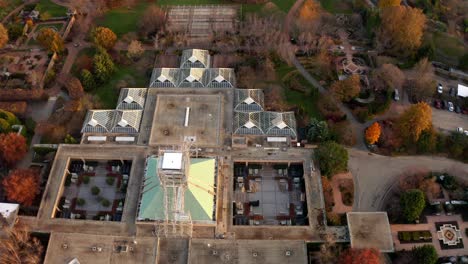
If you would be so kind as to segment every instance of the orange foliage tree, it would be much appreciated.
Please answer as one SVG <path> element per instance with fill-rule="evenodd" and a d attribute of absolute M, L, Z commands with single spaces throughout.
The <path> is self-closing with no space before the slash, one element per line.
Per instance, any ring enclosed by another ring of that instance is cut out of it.
<path fill-rule="evenodd" d="M 40 191 L 39 186 L 39 178 L 37 174 L 34 170 L 30 169 L 20 169 L 16 170 L 13 170 L 7 177 L 3 179 L 2 183 L 7 196 L 8 200 L 18 202 L 23 205 L 30 206 Z"/>
<path fill-rule="evenodd" d="M 0 23 L 0 48 L 3 48 L 5 46 L 9 39 L 8 37 L 8 33 L 7 29 L 3 26 L 4 25 Z"/>
<path fill-rule="evenodd" d="M 97 27 L 93 32 L 93 39 L 95 44 L 104 48 L 108 50 L 114 47 L 115 44 L 117 40 L 117 36 L 116 35 L 111 29 L 104 27 Z"/>
<path fill-rule="evenodd" d="M 380 256 L 379 252 L 375 249 L 354 249 L 350 248 L 341 254 L 339 259 L 339 263 L 342 264 L 379 264 L 380 262 Z"/>
<path fill-rule="evenodd" d="M 379 8 L 383 8 L 396 6 L 400 6 L 401 0 L 379 0 L 378 2 Z"/>
<path fill-rule="evenodd" d="M 416 142 L 419 138 L 422 132 L 431 128 L 432 124 L 432 111 L 430 106 L 424 102 L 413 105 L 402 114 L 399 119 L 397 124 L 399 131 L 401 137 L 408 142 Z"/>
<path fill-rule="evenodd" d="M 379 140 L 381 132 L 381 127 L 379 123 L 378 122 L 374 122 L 373 124 L 366 129 L 365 134 L 366 141 L 370 144 L 373 144 Z"/>
<path fill-rule="evenodd" d="M 28 150 L 26 140 L 23 136 L 15 133 L 10 133 L 6 134 L 0 134 L 0 154 L 1 158 L 11 165 L 17 162 L 23 158 L 26 154 Z"/>
<path fill-rule="evenodd" d="M 50 51 L 59 53 L 63 51 L 64 49 L 64 42 L 62 38 L 57 32 L 50 28 L 43 28 L 39 33 L 37 37 L 37 41 L 44 47 Z"/>
<path fill-rule="evenodd" d="M 360 79 L 359 75 L 353 75 L 347 78 L 347 79 L 334 82 L 331 86 L 331 90 L 332 90 L 336 98 L 340 100 L 345 102 L 349 101 L 358 95 L 360 91 Z"/>
<path fill-rule="evenodd" d="M 424 29 L 426 22 L 426 18 L 424 14 L 420 9 L 403 6 L 394 6 L 392 7 L 384 8 L 381 13 L 381 23 L 380 30 L 377 35 L 378 39 L 379 49 L 395 55 L 405 56 L 410 55 L 421 46 Z"/>
<path fill-rule="evenodd" d="M 315 0 L 306 0 L 299 11 L 299 18 L 304 21 L 310 21 L 315 19 L 319 16 L 320 8 L 320 4 Z"/>

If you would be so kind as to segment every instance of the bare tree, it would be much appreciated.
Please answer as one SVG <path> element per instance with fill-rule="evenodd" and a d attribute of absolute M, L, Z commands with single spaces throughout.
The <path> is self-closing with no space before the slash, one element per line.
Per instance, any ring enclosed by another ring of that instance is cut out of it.
<path fill-rule="evenodd" d="M 4 228 L 3 231 L 7 234 L 7 238 L 0 243 L 0 263 L 17 264 L 36 264 L 41 263 L 41 257 L 43 250 L 43 246 L 37 238 L 31 237 L 29 232 L 24 226 L 17 225 L 10 229 Z"/>
<path fill-rule="evenodd" d="M 150 5 L 147 9 L 143 15 L 143 16 L 139 25 L 139 30 L 142 35 L 146 37 L 150 35 L 154 35 L 159 31 L 164 29 L 164 27 L 166 20 L 166 13 L 161 9 L 155 5 Z"/>

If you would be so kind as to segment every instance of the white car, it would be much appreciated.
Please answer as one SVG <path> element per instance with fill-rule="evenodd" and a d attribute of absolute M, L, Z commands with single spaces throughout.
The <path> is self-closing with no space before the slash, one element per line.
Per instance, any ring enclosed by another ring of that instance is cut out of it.
<path fill-rule="evenodd" d="M 451 112 L 455 111 L 454 110 L 454 106 L 452 102 L 448 102 L 448 110 Z"/>
<path fill-rule="evenodd" d="M 440 94 L 444 93 L 443 92 L 443 87 L 441 83 L 439 83 L 437 87 L 437 92 Z"/>
<path fill-rule="evenodd" d="M 464 133 L 464 129 L 462 127 L 458 127 L 457 130 L 458 133 Z"/>
<path fill-rule="evenodd" d="M 464 130 L 464 133 L 467 137 L 468 135 L 468 130 Z"/>

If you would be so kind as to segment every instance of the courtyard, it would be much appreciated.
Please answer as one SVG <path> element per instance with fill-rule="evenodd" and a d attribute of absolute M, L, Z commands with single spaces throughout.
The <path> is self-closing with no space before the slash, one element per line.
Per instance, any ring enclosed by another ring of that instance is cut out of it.
<path fill-rule="evenodd" d="M 59 206 L 61 209 L 56 212 L 57 216 L 63 218 L 101 220 L 112 221 L 121 221 L 131 166 L 131 161 L 120 161 L 116 160 L 110 161 L 96 161 L 72 160 L 68 168 L 68 173 L 65 180 L 65 186 L 64 193 L 60 201 Z"/>
<path fill-rule="evenodd" d="M 285 163 L 267 164 L 251 164 L 238 162 L 234 164 L 234 175 L 235 179 L 234 190 L 234 225 L 308 225 L 307 216 L 307 207 L 305 197 L 305 186 L 303 178 L 303 168 L 302 164 L 289 164 Z"/>

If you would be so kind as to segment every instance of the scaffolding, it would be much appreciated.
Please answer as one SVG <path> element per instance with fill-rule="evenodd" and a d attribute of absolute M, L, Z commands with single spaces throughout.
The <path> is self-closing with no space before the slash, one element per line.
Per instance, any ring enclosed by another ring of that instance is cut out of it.
<path fill-rule="evenodd" d="M 164 220 L 155 222 L 155 232 L 158 237 L 192 237 L 193 224 L 190 213 L 186 212 L 184 206 L 185 194 L 188 184 L 188 175 L 190 164 L 190 156 L 191 140 L 186 140 L 180 146 L 176 146 L 169 148 L 160 148 L 159 151 L 158 174 L 164 195 Z M 174 159 L 172 166 L 164 166 L 168 161 L 163 159 Z"/>

